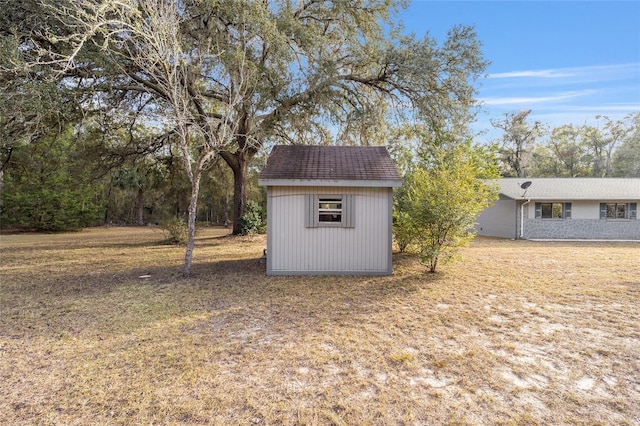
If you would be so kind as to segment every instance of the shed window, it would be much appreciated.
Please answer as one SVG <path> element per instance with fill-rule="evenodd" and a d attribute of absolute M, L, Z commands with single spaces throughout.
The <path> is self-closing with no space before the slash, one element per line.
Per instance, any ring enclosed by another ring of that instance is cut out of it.
<path fill-rule="evenodd" d="M 318 223 L 341 223 L 343 216 L 343 207 L 342 197 L 318 197 Z"/>
<path fill-rule="evenodd" d="M 351 228 L 355 227 L 355 195 L 350 194 L 338 195 L 329 195 L 307 194 L 305 197 L 305 226 L 309 228 L 326 227 L 338 227 Z"/>

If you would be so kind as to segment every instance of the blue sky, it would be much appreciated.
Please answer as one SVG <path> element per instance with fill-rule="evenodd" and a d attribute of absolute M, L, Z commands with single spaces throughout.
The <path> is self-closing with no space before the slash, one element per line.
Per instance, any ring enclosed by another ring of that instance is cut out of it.
<path fill-rule="evenodd" d="M 565 124 L 584 125 L 599 125 L 596 115 L 603 115 L 613 119 L 622 119 L 627 113 L 640 112 L 640 1 L 444 1 L 414 0 L 400 16 L 407 30 L 421 37 L 427 32 L 441 43 L 446 37 L 447 31 L 455 24 L 474 25 L 482 46 L 484 57 L 491 62 L 487 70 L 488 78 L 481 80 L 479 98 L 486 104 L 474 128 L 478 130 L 492 130 L 482 139 L 489 140 L 499 135 L 490 124 L 490 118 L 502 118 L 505 112 L 532 109 L 531 119 L 546 123 L 553 127 Z"/>

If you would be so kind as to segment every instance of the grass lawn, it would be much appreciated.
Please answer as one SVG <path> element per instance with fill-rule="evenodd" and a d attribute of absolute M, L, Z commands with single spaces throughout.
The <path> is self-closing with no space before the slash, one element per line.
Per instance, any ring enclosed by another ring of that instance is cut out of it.
<path fill-rule="evenodd" d="M 640 243 L 551 243 L 478 239 L 461 252 L 464 260 L 442 266 L 438 274 L 429 274 L 414 256 L 396 254 L 393 277 L 266 277 L 260 259 L 265 237 L 228 237 L 222 229 L 206 229 L 200 232 L 194 257 L 195 278 L 182 278 L 183 248 L 161 244 L 163 234 L 154 228 L 99 228 L 76 233 L 48 235 L 25 234 L 0 236 L 0 425 L 131 425 L 140 424 L 291 425 L 574 424 L 639 425 L 640 417 Z"/>

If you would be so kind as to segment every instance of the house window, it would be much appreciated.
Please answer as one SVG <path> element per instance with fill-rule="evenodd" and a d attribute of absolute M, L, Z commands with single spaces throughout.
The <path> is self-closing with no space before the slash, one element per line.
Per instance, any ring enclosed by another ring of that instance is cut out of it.
<path fill-rule="evenodd" d="M 305 194 L 305 227 L 309 228 L 328 227 L 332 227 L 355 228 L 355 195 L 351 194 L 336 195 L 312 194 Z"/>
<path fill-rule="evenodd" d="M 342 222 L 343 214 L 343 208 L 342 197 L 318 197 L 318 223 L 330 223 L 337 224 Z"/>
<path fill-rule="evenodd" d="M 541 203 L 542 214 L 542 218 L 553 219 L 559 219 L 563 218 L 563 203 Z"/>
<path fill-rule="evenodd" d="M 637 203 L 600 203 L 600 219 L 607 219 L 611 220 L 622 219 L 630 219 L 634 220 L 637 219 Z"/>
<path fill-rule="evenodd" d="M 535 218 L 550 219 L 571 219 L 571 203 L 563 203 L 543 202 L 535 203 Z"/>
<path fill-rule="evenodd" d="M 628 205 L 624 203 L 606 203 L 606 219 L 628 219 Z"/>
<path fill-rule="evenodd" d="M 609 219 L 627 219 L 627 205 L 620 203 L 607 203 L 607 213 L 606 217 Z"/>

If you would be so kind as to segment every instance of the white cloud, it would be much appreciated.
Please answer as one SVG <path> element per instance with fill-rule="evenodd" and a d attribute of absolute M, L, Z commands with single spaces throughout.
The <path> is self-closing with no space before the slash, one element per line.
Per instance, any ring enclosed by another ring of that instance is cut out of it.
<path fill-rule="evenodd" d="M 511 105 L 524 104 L 530 104 L 551 103 L 593 94 L 596 91 L 590 90 L 566 92 L 551 96 L 541 96 L 519 97 L 495 97 L 481 98 L 480 101 L 482 101 L 484 105 L 489 106 Z"/>
<path fill-rule="evenodd" d="M 568 124 L 581 125 L 586 124 L 598 126 L 597 115 L 606 116 L 613 120 L 623 119 L 629 113 L 640 112 L 640 62 L 602 66 L 574 67 L 534 70 L 524 70 L 492 74 L 480 90 L 480 99 L 484 108 L 473 128 L 479 132 L 487 132 L 479 139 L 490 140 L 498 133 L 491 124 L 491 119 L 500 119 L 507 113 L 524 109 L 533 111 L 529 119 L 540 121 L 552 127 Z"/>
<path fill-rule="evenodd" d="M 498 73 L 489 74 L 489 78 L 533 78 L 563 78 L 572 77 L 574 74 L 567 72 L 562 72 L 558 70 L 527 70 L 523 71 L 518 71 Z"/>
<path fill-rule="evenodd" d="M 573 67 L 538 70 L 523 70 L 506 72 L 490 73 L 488 78 L 493 79 L 513 79 L 517 78 L 532 79 L 538 78 L 541 79 L 586 78 L 595 79 L 618 79 L 625 75 L 630 78 L 637 77 L 640 73 L 640 63 L 629 63 L 627 64 L 619 64 L 596 66 Z"/>

